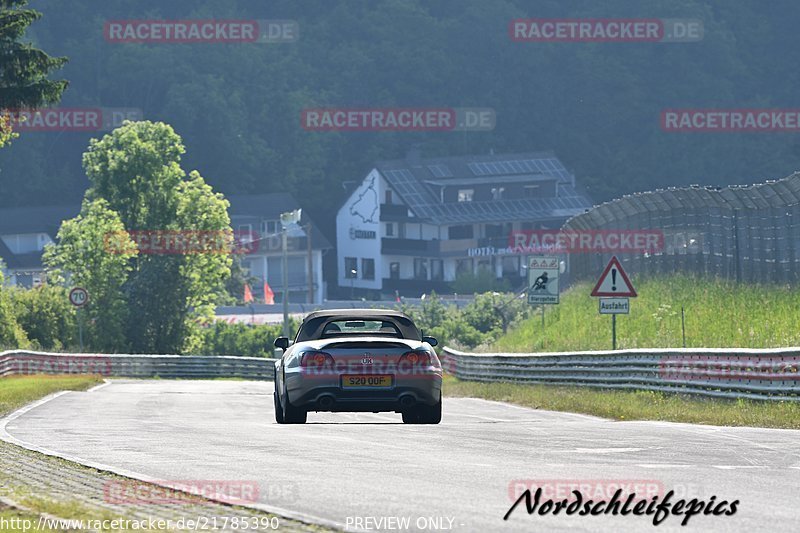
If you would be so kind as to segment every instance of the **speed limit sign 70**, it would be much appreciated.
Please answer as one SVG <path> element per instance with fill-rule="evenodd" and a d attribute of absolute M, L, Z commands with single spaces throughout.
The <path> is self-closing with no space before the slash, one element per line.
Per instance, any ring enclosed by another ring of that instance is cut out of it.
<path fill-rule="evenodd" d="M 81 287 L 75 287 L 70 291 L 69 295 L 69 299 L 71 304 L 77 307 L 81 307 L 87 303 L 89 298 L 87 290 Z"/>

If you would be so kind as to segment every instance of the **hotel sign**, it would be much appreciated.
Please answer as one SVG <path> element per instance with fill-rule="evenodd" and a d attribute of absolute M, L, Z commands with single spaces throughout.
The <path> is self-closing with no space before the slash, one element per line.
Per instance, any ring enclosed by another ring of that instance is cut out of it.
<path fill-rule="evenodd" d="M 377 239 L 377 232 L 374 230 L 367 230 L 351 228 L 350 229 L 349 233 L 352 240 L 361 239 Z"/>

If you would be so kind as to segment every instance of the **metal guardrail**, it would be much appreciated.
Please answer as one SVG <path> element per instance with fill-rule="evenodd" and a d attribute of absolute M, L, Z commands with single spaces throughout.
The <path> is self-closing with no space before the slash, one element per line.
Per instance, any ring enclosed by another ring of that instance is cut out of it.
<path fill-rule="evenodd" d="M 800 401 L 800 348 L 759 350 L 747 349 L 669 349 L 598 351 L 567 353 L 516 354 L 471 354 L 444 347 L 441 357 L 445 370 L 461 379 L 472 381 L 496 382 L 500 381 L 605 388 L 677 392 L 716 397 Z"/>
<path fill-rule="evenodd" d="M 445 370 L 461 379 L 473 381 L 499 381 L 621 389 L 646 390 L 686 393 L 715 397 L 800 401 L 800 348 L 762 350 L 742 349 L 664 349 L 525 354 L 471 354 L 444 347 L 441 357 Z M 97 374 L 111 377 L 158 378 L 235 378 L 259 380 L 272 380 L 275 359 L 231 356 L 216 356 L 65 354 L 13 350 L 0 353 L 0 376 L 31 374 Z"/>
<path fill-rule="evenodd" d="M 208 356 L 93 354 L 62 354 L 17 350 L 0 352 L 0 376 L 31 374 L 97 374 L 105 376 L 143 378 L 236 378 L 258 380 L 272 380 L 275 359 L 231 356 Z"/>

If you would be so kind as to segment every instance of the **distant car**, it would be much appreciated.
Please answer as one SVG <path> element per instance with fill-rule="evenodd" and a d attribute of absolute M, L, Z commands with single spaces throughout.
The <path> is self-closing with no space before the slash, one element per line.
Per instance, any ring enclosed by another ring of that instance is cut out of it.
<path fill-rule="evenodd" d="M 433 348 L 437 343 L 436 339 L 423 336 L 412 320 L 400 311 L 348 309 L 313 312 L 305 317 L 293 342 L 284 336 L 275 340 L 275 346 L 284 350 L 282 356 L 275 364 L 275 387 L 274 400 L 276 421 L 281 424 L 305 424 L 308 411 L 347 412 L 400 412 L 404 423 L 417 424 L 438 424 L 441 419 L 442 398 L 441 394 L 442 372 L 441 364 Z"/>

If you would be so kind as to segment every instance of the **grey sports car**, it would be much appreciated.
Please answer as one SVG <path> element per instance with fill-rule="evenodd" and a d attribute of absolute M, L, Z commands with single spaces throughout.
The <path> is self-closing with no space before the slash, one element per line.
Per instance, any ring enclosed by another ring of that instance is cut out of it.
<path fill-rule="evenodd" d="M 433 348 L 438 343 L 433 337 L 424 337 L 410 318 L 401 312 L 387 310 L 347 309 L 314 312 L 305 317 L 293 342 L 284 336 L 276 339 L 275 346 L 284 350 L 282 355 L 275 365 L 275 390 L 274 397 L 276 421 L 282 424 L 306 423 L 308 411 L 323 411 L 400 412 L 404 423 L 421 424 L 438 424 L 441 419 L 441 394 L 442 372 L 441 364 Z"/>

